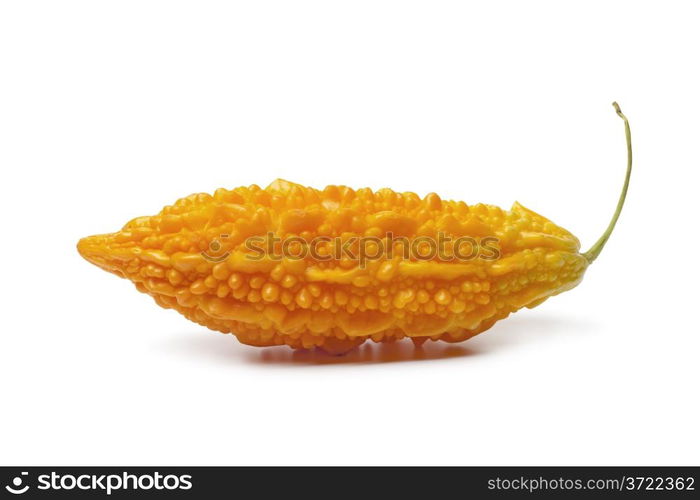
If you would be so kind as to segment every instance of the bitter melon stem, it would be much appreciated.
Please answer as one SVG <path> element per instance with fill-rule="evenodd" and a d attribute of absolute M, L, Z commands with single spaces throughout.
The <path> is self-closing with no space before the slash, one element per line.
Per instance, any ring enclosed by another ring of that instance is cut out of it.
<path fill-rule="evenodd" d="M 619 217 L 626 198 L 632 169 L 632 156 L 631 133 L 628 120 L 621 110 L 617 102 L 612 103 L 615 110 L 624 122 L 627 150 L 627 169 L 624 183 L 615 212 L 607 228 L 603 234 L 593 246 L 588 251 L 583 254 L 590 264 L 599 256 L 599 255 L 607 242 L 615 227 Z"/>

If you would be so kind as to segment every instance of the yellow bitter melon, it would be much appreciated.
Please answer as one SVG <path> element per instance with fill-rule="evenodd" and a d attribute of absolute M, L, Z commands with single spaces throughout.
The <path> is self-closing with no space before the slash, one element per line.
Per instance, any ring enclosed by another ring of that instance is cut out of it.
<path fill-rule="evenodd" d="M 152 296 L 160 306 L 175 309 L 191 320 L 220 332 L 233 333 L 243 343 L 256 346 L 287 345 L 294 348 L 319 347 L 331 353 L 343 353 L 366 341 L 385 342 L 410 337 L 418 346 L 427 339 L 459 342 L 478 334 L 522 307 L 534 307 L 550 297 L 577 286 L 589 264 L 599 255 L 615 225 L 625 199 L 632 166 L 631 138 L 628 121 L 614 102 L 617 113 L 624 120 L 628 152 L 627 174 L 618 206 L 606 232 L 589 251 L 581 254 L 578 238 L 547 219 L 515 202 L 509 212 L 494 206 L 443 200 L 433 192 L 422 199 L 414 193 L 329 186 L 320 191 L 278 179 L 263 190 L 256 185 L 187 196 L 153 216 L 135 218 L 119 232 L 82 238 L 77 247 L 83 257 L 102 268 L 135 283 L 137 289 Z M 491 250 L 466 259 L 453 247 L 439 254 L 406 252 L 407 248 L 435 247 L 429 242 L 445 238 L 468 240 L 472 246 Z M 316 245 L 312 254 L 304 253 L 310 241 Z M 338 251 L 343 244 L 355 253 Z M 358 259 L 358 249 L 364 251 L 363 259 Z"/>

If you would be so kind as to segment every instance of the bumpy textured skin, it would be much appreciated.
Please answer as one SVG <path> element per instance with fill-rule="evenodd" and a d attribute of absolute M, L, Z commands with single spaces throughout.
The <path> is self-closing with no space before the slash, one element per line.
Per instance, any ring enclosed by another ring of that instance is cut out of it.
<path fill-rule="evenodd" d="M 414 193 L 329 186 L 320 191 L 278 179 L 264 190 L 257 185 L 188 196 L 163 209 L 158 215 L 133 219 L 120 232 L 83 238 L 77 248 L 83 257 L 102 268 L 135 283 L 137 289 L 152 296 L 161 307 L 175 309 L 194 322 L 225 333 L 233 333 L 242 343 L 257 346 L 287 345 L 293 348 L 319 347 L 331 353 L 343 353 L 370 339 L 379 343 L 410 337 L 417 345 L 428 339 L 459 342 L 478 334 L 522 307 L 533 307 L 548 298 L 578 285 L 588 264 L 574 235 L 517 203 L 507 212 L 495 206 L 441 200 L 434 192 L 422 199 Z M 461 236 L 498 238 L 499 259 L 455 261 L 404 259 L 400 250 L 393 258 L 367 262 L 364 268 L 351 259 L 274 259 L 250 260 L 245 239 L 270 232 L 282 238 L 296 235 L 308 241 L 317 236 L 349 238 L 353 236 L 385 237 L 387 233 L 412 239 L 424 236 L 438 238 L 438 233 Z"/>

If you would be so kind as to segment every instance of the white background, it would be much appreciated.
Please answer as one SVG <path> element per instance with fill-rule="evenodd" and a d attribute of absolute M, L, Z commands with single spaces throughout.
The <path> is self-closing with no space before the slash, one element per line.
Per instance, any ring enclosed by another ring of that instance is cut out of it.
<path fill-rule="evenodd" d="M 14 464 L 699 464 L 698 263 L 699 12 L 694 2 L 461 2 L 367 1 L 139 2 L 3 2 L 0 7 L 0 141 L 1 203 L 0 463 Z M 609 104 L 617 99 L 631 121 L 636 163 L 627 205 L 608 246 L 577 289 L 515 315 L 464 345 L 428 344 L 421 360 L 409 343 L 393 350 L 367 346 L 341 359 L 280 348 L 258 350 L 189 322 L 80 258 L 74 246 L 81 236 L 113 231 L 135 216 L 153 214 L 182 195 L 284 178 L 316 187 L 333 184 L 439 193 L 442 197 L 509 207 L 516 199 L 575 233 L 587 249 L 605 228 L 617 199 L 625 168 L 624 126 Z"/>

